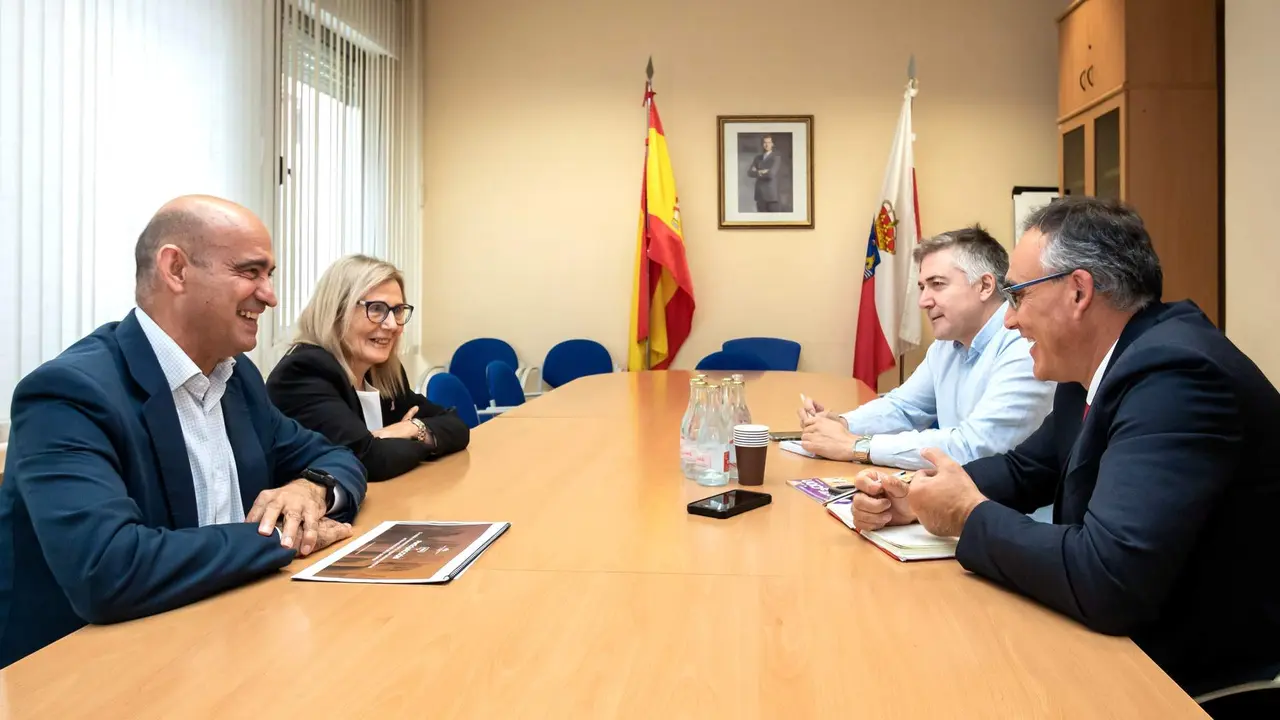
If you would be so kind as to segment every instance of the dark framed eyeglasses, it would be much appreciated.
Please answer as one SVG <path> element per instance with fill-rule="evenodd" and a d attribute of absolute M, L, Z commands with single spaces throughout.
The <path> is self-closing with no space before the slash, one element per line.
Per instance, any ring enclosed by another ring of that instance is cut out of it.
<path fill-rule="evenodd" d="M 404 326 L 412 316 L 414 307 L 408 304 L 401 304 L 392 306 L 382 301 L 367 301 L 361 300 L 356 303 L 365 308 L 367 318 L 372 322 L 380 325 L 384 322 L 388 315 L 392 315 L 398 325 Z"/>
<path fill-rule="evenodd" d="M 1001 294 L 1013 309 L 1018 309 L 1023 295 L 1027 289 L 1035 285 L 1069 276 L 1075 270 L 1067 270 L 1013 285 L 1005 286 L 1001 288 Z"/>

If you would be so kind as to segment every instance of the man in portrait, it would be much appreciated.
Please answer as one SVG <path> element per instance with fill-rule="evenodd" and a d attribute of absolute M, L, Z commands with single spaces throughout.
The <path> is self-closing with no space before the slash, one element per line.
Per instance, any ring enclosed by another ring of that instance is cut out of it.
<path fill-rule="evenodd" d="M 774 141 L 771 135 L 766 134 L 762 140 L 762 152 L 755 157 L 748 171 L 748 177 L 755 179 L 754 198 L 758 212 L 780 212 L 779 193 L 779 186 L 776 178 L 780 173 L 782 163 L 780 155 L 774 151 Z"/>

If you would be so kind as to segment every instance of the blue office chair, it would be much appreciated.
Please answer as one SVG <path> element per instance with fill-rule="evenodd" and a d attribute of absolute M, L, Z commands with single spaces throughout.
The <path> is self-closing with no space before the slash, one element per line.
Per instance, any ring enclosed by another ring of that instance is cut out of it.
<path fill-rule="evenodd" d="M 446 408 L 454 408 L 457 414 L 470 429 L 479 426 L 480 421 L 474 401 L 466 387 L 459 378 L 449 373 L 438 373 L 431 376 L 427 384 L 426 396 L 429 401 Z"/>
<path fill-rule="evenodd" d="M 557 344 L 548 352 L 541 369 L 542 380 L 552 388 L 559 387 L 580 377 L 597 374 L 606 374 L 612 372 L 614 368 L 612 359 L 607 349 L 596 341 L 585 339 L 570 339 Z"/>
<path fill-rule="evenodd" d="M 721 350 L 710 354 L 700 360 L 696 367 L 697 370 L 727 371 L 766 371 L 770 369 L 767 363 L 757 355 L 740 352 L 732 352 Z"/>
<path fill-rule="evenodd" d="M 519 366 L 517 356 L 513 348 L 503 340 L 492 338 L 476 338 L 463 343 L 454 353 L 449 364 L 448 372 L 460 380 L 470 394 L 476 408 L 485 408 L 489 406 L 491 398 L 489 393 L 486 376 L 486 368 L 491 361 L 500 360 L 515 368 Z"/>
<path fill-rule="evenodd" d="M 499 412 L 524 403 L 526 396 L 513 368 L 503 361 L 496 360 L 488 364 L 486 371 L 487 384 L 492 401 L 492 406 L 487 409 Z"/>
<path fill-rule="evenodd" d="M 781 338 L 763 337 L 748 337 L 730 340 L 722 343 L 722 350 L 730 352 L 737 352 L 754 354 L 766 362 L 769 370 L 784 371 L 797 371 L 802 346 L 797 342 Z"/>

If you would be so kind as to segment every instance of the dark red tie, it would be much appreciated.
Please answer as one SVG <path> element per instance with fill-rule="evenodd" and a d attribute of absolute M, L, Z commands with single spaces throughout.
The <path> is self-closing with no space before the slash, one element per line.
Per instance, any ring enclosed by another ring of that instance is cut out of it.
<path fill-rule="evenodd" d="M 1083 410 L 1082 421 L 1087 418 L 1088 413 L 1090 408 L 1090 404 L 1086 403 Z"/>

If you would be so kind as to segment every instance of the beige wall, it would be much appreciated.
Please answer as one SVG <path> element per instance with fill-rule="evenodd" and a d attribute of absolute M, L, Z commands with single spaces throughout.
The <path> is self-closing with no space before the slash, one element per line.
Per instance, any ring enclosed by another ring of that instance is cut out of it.
<path fill-rule="evenodd" d="M 1280 196 L 1280 72 L 1280 3 L 1275 0 L 1227 0 L 1225 7 L 1225 175 L 1226 329 L 1228 336 L 1264 370 L 1273 383 L 1280 383 L 1280 350 L 1270 275 L 1280 264 L 1280 250 L 1275 229 L 1274 207 Z"/>
<path fill-rule="evenodd" d="M 796 0 L 792 2 L 678 0 L 432 0 L 428 15 L 424 277 L 424 349 L 428 359 L 442 365 L 460 342 L 479 335 L 506 338 L 528 364 L 539 364 L 553 343 L 569 337 L 594 337 L 624 365 L 645 125 L 641 106 L 646 58 L 654 55 L 656 95 L 676 173 L 697 307 L 693 330 L 674 367 L 689 367 L 734 335 L 780 335 L 803 343 L 802 370 L 850 372 L 861 267 L 870 215 L 876 204 L 911 52 L 916 56 L 921 91 L 914 107 L 923 232 L 927 234 L 980 220 L 1004 243 L 1012 243 L 1012 185 L 1056 185 L 1056 18 L 1065 0 Z M 718 114 L 814 114 L 816 230 L 717 230 L 716 120 Z"/>

